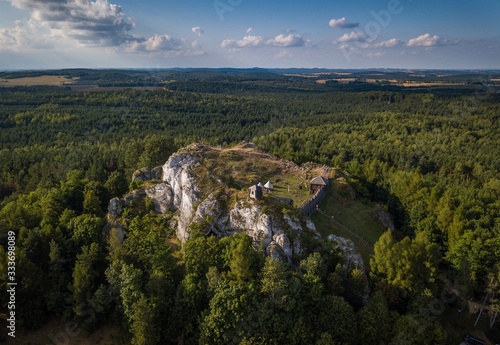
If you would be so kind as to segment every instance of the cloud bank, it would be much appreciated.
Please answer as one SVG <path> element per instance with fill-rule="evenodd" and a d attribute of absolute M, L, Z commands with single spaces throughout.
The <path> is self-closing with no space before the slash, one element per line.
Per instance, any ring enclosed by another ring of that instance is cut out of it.
<path fill-rule="evenodd" d="M 231 49 L 254 48 L 267 46 L 280 47 L 303 47 L 309 44 L 309 41 L 305 39 L 302 35 L 295 34 L 289 33 L 291 34 L 280 34 L 273 38 L 267 39 L 261 36 L 247 35 L 242 38 L 238 40 L 232 39 L 225 39 L 221 44 L 221 48 Z"/>
<path fill-rule="evenodd" d="M 85 0 L 11 0 L 12 5 L 17 8 L 30 11 L 31 15 L 30 21 L 35 25 L 49 29 L 52 37 L 65 37 L 77 40 L 80 44 L 87 45 L 112 46 L 117 46 L 123 43 L 135 39 L 128 32 L 134 28 L 135 24 L 132 18 L 126 16 L 121 7 L 117 5 L 111 4 L 106 0 L 97 0 L 94 2 Z"/>
<path fill-rule="evenodd" d="M 13 28 L 6 28 L 0 29 L 0 49 L 18 50 L 24 48 L 34 48 L 39 47 L 41 42 L 46 45 L 61 45 L 65 43 L 73 46 L 114 48 L 112 51 L 154 53 L 164 52 L 164 56 L 198 55 L 202 53 L 197 43 L 181 38 L 175 38 L 166 34 L 156 34 L 149 38 L 131 33 L 135 26 L 135 21 L 130 17 L 126 15 L 121 6 L 113 4 L 106 0 L 10 0 L 12 6 L 29 12 L 29 21 L 25 24 L 19 23 Z M 199 27 L 193 27 L 191 31 L 200 37 L 204 31 Z"/>

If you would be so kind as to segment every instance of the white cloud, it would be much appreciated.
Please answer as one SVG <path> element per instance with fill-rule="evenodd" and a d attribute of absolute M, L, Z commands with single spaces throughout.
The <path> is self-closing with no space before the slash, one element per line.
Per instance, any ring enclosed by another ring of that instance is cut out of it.
<path fill-rule="evenodd" d="M 247 34 L 249 34 L 255 30 L 251 27 L 249 27 L 246 31 Z"/>
<path fill-rule="evenodd" d="M 29 33 L 24 27 L 23 29 L 22 23 L 16 21 L 16 25 L 14 28 L 6 29 L 0 29 L 0 49 L 16 49 L 26 45 L 30 42 L 27 37 Z"/>
<path fill-rule="evenodd" d="M 294 34 L 289 34 L 287 35 L 281 34 L 272 39 L 267 40 L 266 44 L 271 46 L 286 47 L 301 47 L 306 45 L 306 42 L 302 36 Z"/>
<path fill-rule="evenodd" d="M 221 48 L 227 48 L 232 49 L 258 47 L 266 46 L 283 47 L 302 47 L 310 43 L 300 35 L 294 34 L 280 34 L 274 38 L 268 39 L 261 36 L 248 35 L 239 40 L 229 39 L 224 40 L 221 44 Z"/>
<path fill-rule="evenodd" d="M 127 17 L 120 6 L 108 2 L 108 0 L 98 0 L 94 1 L 82 0 L 10 0 L 12 5 L 17 8 L 27 10 L 31 12 L 31 20 L 36 26 L 48 28 L 52 37 L 66 37 L 76 40 L 83 45 L 112 46 L 117 46 L 135 38 L 128 33 L 135 25 L 134 21 L 129 17 Z"/>
<path fill-rule="evenodd" d="M 408 41 L 407 46 L 411 47 L 418 46 L 427 47 L 431 47 L 440 45 L 444 45 L 446 42 L 440 38 L 436 35 L 432 36 L 428 33 L 425 34 L 420 36 L 416 38 L 413 38 Z"/>
<path fill-rule="evenodd" d="M 80 46 L 87 47 L 105 47 L 108 53 L 124 52 L 166 56 L 186 56 L 199 55 L 204 53 L 197 42 L 164 34 L 157 34 L 148 38 L 129 33 L 135 26 L 134 20 L 126 15 L 120 6 L 105 0 L 9 0 L 14 7 L 29 11 L 31 17 L 25 26 L 16 22 L 16 27 L 8 29 L 0 29 L 0 49 L 14 49 L 45 48 L 49 46 L 59 46 L 66 45 L 72 48 Z M 199 27 L 193 27 L 192 31 L 200 37 L 204 31 Z"/>
<path fill-rule="evenodd" d="M 195 41 L 192 42 L 186 39 L 179 39 L 165 34 L 161 35 L 157 34 L 145 40 L 132 42 L 125 45 L 125 49 L 127 52 L 140 53 L 144 53 L 152 55 L 160 55 L 168 57 L 202 55 L 204 52 L 200 48 L 199 44 Z"/>
<path fill-rule="evenodd" d="M 204 30 L 200 28 L 202 27 L 196 26 L 197 27 L 193 27 L 192 30 L 193 33 L 200 37 L 203 35 L 204 31 Z"/>
<path fill-rule="evenodd" d="M 42 27 L 37 26 L 31 19 L 27 24 L 19 20 L 14 23 L 16 27 L 10 28 L 0 28 L 0 50 L 21 50 L 25 48 L 35 48 L 42 49 L 53 48 L 53 43 L 46 38 L 50 33 Z M 63 44 L 63 42 L 58 42 L 59 46 Z"/>
<path fill-rule="evenodd" d="M 344 17 L 337 19 L 331 19 L 329 22 L 329 27 L 334 28 L 338 27 L 339 28 L 346 29 L 350 29 L 354 28 L 359 27 L 359 23 L 352 22 L 348 22 L 346 18 Z"/>
<path fill-rule="evenodd" d="M 392 48 L 400 46 L 404 44 L 404 42 L 396 38 L 392 38 L 392 39 L 387 40 L 380 43 L 371 45 L 370 48 Z"/>
<path fill-rule="evenodd" d="M 364 33 L 360 31 L 352 31 L 349 33 L 347 33 L 343 35 L 333 42 L 336 43 L 343 43 L 354 42 L 363 43 L 372 41 L 375 40 Z"/>
<path fill-rule="evenodd" d="M 237 40 L 231 39 L 227 39 L 222 42 L 221 45 L 222 48 L 238 48 L 253 47 L 257 47 L 262 45 L 265 43 L 265 39 L 260 36 L 256 36 L 248 35 L 243 38 L 244 39 Z"/>

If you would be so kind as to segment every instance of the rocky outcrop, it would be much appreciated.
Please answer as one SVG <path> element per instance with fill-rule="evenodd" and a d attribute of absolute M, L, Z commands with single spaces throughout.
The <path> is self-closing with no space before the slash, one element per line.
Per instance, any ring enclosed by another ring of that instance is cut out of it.
<path fill-rule="evenodd" d="M 355 244 L 350 240 L 339 236 L 331 235 L 327 237 L 328 239 L 336 242 L 339 248 L 342 252 L 344 260 L 344 268 L 349 271 L 356 268 L 362 271 L 366 277 L 366 272 L 364 262 L 360 253 L 356 249 Z M 370 295 L 370 290 L 368 282 L 368 279 L 366 279 L 366 285 L 364 286 L 364 290 L 361 296 L 360 296 L 365 304 L 367 303 Z"/>
<path fill-rule="evenodd" d="M 156 212 L 164 214 L 171 210 L 173 205 L 174 195 L 171 187 L 164 183 L 160 183 L 145 189 L 145 194 L 150 198 L 153 203 L 155 207 Z"/>
<path fill-rule="evenodd" d="M 331 235 L 327 239 L 334 241 L 338 244 L 339 249 L 342 251 L 346 266 L 346 268 L 359 268 L 364 270 L 364 262 L 361 256 L 357 250 L 354 244 L 351 240 L 339 236 Z"/>
<path fill-rule="evenodd" d="M 132 176 L 132 180 L 133 182 L 137 180 L 143 182 L 153 180 L 160 180 L 162 176 L 162 167 L 160 166 L 152 169 L 148 168 L 143 168 L 134 172 Z"/>
<path fill-rule="evenodd" d="M 194 206 L 198 199 L 197 194 L 201 192 L 196 185 L 193 173 L 193 169 L 200 165 L 195 157 L 187 154 L 173 154 L 162 168 L 163 172 L 162 180 L 169 185 L 173 194 L 172 209 L 177 212 L 177 236 L 183 243 L 189 238 L 188 228 L 192 221 L 195 214 Z"/>
<path fill-rule="evenodd" d="M 228 236 L 238 232 L 244 232 L 253 238 L 255 248 L 264 248 L 268 255 L 291 262 L 293 255 L 302 255 L 302 248 L 299 239 L 304 231 L 311 232 L 312 236 L 319 236 L 313 224 L 302 216 L 275 214 L 266 210 L 262 204 L 252 199 L 238 201 L 228 209 L 228 195 L 220 191 L 209 194 L 200 187 L 208 185 L 225 187 L 216 175 L 207 182 L 206 178 L 211 174 L 203 167 L 195 156 L 187 153 L 175 153 L 161 168 L 162 173 L 161 182 L 151 182 L 126 195 L 123 200 L 116 198 L 111 200 L 108 210 L 110 217 L 113 221 L 119 217 L 124 206 L 132 206 L 147 197 L 153 202 L 156 212 L 164 214 L 172 211 L 173 217 L 170 223 L 176 230 L 177 238 L 184 243 L 189 237 L 192 222 L 203 222 L 206 230 L 218 236 Z M 145 168 L 134 173 L 135 179 L 143 181 L 156 180 L 158 168 L 150 169 Z M 200 178 L 200 170 L 204 178 Z"/>
<path fill-rule="evenodd" d="M 122 203 L 119 198 L 118 198 L 114 197 L 116 198 L 111 199 L 108 208 L 108 215 L 114 219 L 118 217 L 122 212 Z"/>

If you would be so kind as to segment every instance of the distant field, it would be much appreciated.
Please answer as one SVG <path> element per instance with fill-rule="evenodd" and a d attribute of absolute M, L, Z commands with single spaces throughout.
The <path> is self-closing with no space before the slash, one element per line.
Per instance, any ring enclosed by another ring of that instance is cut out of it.
<path fill-rule="evenodd" d="M 10 79 L 0 78 L 0 87 L 31 86 L 56 86 L 69 85 L 74 83 L 79 78 L 69 78 L 61 76 L 53 76 L 45 75 L 47 76 L 28 77 L 16 78 Z"/>
<path fill-rule="evenodd" d="M 403 85 L 405 87 L 427 87 L 446 86 L 458 86 L 463 85 L 463 83 L 453 82 L 404 82 Z"/>
<path fill-rule="evenodd" d="M 158 86 L 113 86 L 100 87 L 96 85 L 71 85 L 70 87 L 72 91 L 82 92 L 86 92 L 93 91 L 91 92 L 112 91 L 117 91 L 129 89 L 144 91 L 153 90 L 162 90 L 166 87 Z"/>

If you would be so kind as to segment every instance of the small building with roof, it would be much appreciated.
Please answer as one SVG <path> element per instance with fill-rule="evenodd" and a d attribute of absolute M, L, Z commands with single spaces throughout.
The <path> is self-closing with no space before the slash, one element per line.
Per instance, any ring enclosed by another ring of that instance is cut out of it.
<path fill-rule="evenodd" d="M 310 181 L 310 194 L 314 194 L 323 189 L 328 187 L 329 182 L 327 178 L 320 176 L 318 176 L 316 177 Z"/>
<path fill-rule="evenodd" d="M 256 200 L 258 200 L 262 199 L 263 195 L 263 190 L 262 186 L 256 185 L 254 185 L 249 188 L 249 194 L 250 198 L 252 198 Z"/>

